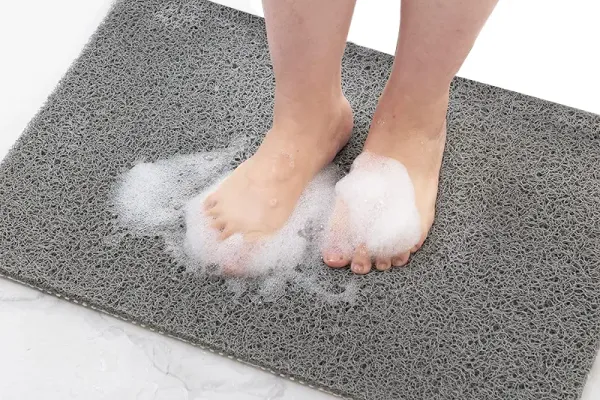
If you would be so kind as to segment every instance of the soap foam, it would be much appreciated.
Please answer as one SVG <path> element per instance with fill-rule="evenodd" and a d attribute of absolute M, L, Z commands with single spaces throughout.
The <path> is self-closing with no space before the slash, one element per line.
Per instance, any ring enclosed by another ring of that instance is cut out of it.
<path fill-rule="evenodd" d="M 363 152 L 354 162 L 350 173 L 336 184 L 340 174 L 336 166 L 330 165 L 320 172 L 305 189 L 287 223 L 273 235 L 253 243 L 245 242 L 241 234 L 235 234 L 223 241 L 218 240 L 218 232 L 209 226 L 211 219 L 203 212 L 203 201 L 231 172 L 236 149 L 184 155 L 154 162 L 140 162 L 122 176 L 116 185 L 111 203 L 118 217 L 116 221 L 119 226 L 140 236 L 163 237 L 168 251 L 176 262 L 184 266 L 189 272 L 222 275 L 233 292 L 238 295 L 255 286 L 258 296 L 274 299 L 282 295 L 288 283 L 319 296 L 329 301 L 353 301 L 357 290 L 353 277 L 341 287 L 330 280 L 320 258 L 321 248 L 334 244 L 343 248 L 348 257 L 358 245 L 366 245 L 373 256 L 389 256 L 406 251 L 415 245 L 420 237 L 420 221 L 414 198 L 414 190 L 406 169 L 398 161 Z M 335 197 L 345 208 L 343 229 L 329 231 L 324 228 L 332 212 Z"/>
<path fill-rule="evenodd" d="M 186 223 L 187 229 L 185 247 L 186 253 L 196 261 L 197 268 L 203 268 L 208 265 L 219 266 L 221 272 L 256 276 L 272 272 L 285 273 L 301 263 L 306 253 L 313 250 L 313 244 L 321 242 L 324 225 L 331 213 L 334 196 L 334 186 L 339 176 L 337 169 L 331 165 L 322 171 L 311 181 L 302 194 L 293 212 L 285 225 L 278 231 L 266 239 L 251 243 L 245 242 L 241 234 L 235 234 L 223 241 L 218 239 L 218 232 L 210 226 L 211 218 L 203 212 L 203 204 L 206 197 L 217 189 L 220 182 L 192 199 L 186 207 Z"/>
<path fill-rule="evenodd" d="M 349 258 L 357 247 L 365 245 L 372 257 L 389 257 L 406 252 L 417 244 L 421 236 L 421 229 L 419 213 L 416 207 L 414 189 L 408 173 L 403 164 L 396 160 L 363 151 L 354 161 L 349 174 L 339 181 L 335 188 L 338 201 L 336 209 L 338 212 L 332 214 L 330 224 L 335 225 L 337 229 L 332 229 L 325 238 L 324 248 L 335 248 Z"/>
<path fill-rule="evenodd" d="M 226 151 L 184 155 L 179 155 L 167 160 L 159 160 L 153 163 L 141 162 L 121 177 L 113 194 L 112 204 L 116 210 L 121 224 L 142 234 L 152 234 L 158 231 L 172 228 L 177 222 L 181 210 L 185 205 L 186 200 L 213 182 L 215 178 L 227 170 L 231 169 L 230 161 L 234 154 L 233 150 Z"/>
<path fill-rule="evenodd" d="M 245 243 L 240 234 L 235 234 L 223 241 L 217 241 L 217 232 L 208 226 L 209 220 L 203 212 L 203 201 L 233 169 L 234 149 L 224 151 L 182 155 L 154 162 L 140 162 L 120 178 L 113 192 L 111 205 L 117 217 L 117 226 L 137 235 L 149 237 L 160 237 L 165 241 L 166 249 L 177 263 L 184 266 L 188 272 L 221 275 L 226 279 L 227 285 L 237 296 L 253 287 L 263 299 L 274 299 L 282 295 L 288 285 L 308 291 L 330 302 L 342 301 L 351 302 L 356 295 L 356 285 L 353 277 L 341 285 L 328 281 L 327 272 L 320 259 L 319 244 L 324 233 L 324 225 L 332 210 L 335 183 L 340 175 L 337 167 L 329 166 L 317 175 L 303 192 L 294 211 L 285 226 L 268 238 L 253 244 Z M 238 271 L 232 271 L 232 267 L 239 266 Z"/>

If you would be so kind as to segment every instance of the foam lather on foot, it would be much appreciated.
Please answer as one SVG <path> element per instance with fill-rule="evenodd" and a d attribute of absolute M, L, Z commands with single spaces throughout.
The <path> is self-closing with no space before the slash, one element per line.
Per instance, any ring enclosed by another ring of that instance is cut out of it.
<path fill-rule="evenodd" d="M 120 177 L 114 190 L 111 202 L 115 209 L 119 224 L 138 233 L 153 235 L 173 230 L 180 223 L 179 218 L 186 201 L 208 185 L 218 176 L 231 168 L 230 161 L 233 155 L 232 151 L 217 152 L 183 155 L 178 155 L 172 158 L 160 160 L 153 162 L 140 162 Z"/>
<path fill-rule="evenodd" d="M 421 235 L 420 219 L 415 200 L 414 188 L 406 168 L 399 161 L 364 151 L 353 163 L 350 173 L 336 184 L 336 196 L 347 215 L 348 221 L 332 221 L 331 225 L 339 228 L 330 231 L 324 245 L 325 248 L 337 247 L 347 257 L 351 257 L 354 249 L 364 244 L 374 256 L 389 257 L 406 252 L 418 243 Z M 331 218 L 342 218 L 338 214 Z"/>
<path fill-rule="evenodd" d="M 348 302 L 353 300 L 356 291 L 352 283 L 337 285 L 334 291 L 317 271 L 323 267 L 317 265 L 313 268 L 297 268 L 305 264 L 312 264 L 319 259 L 319 244 L 322 240 L 324 224 L 331 212 L 334 196 L 334 186 L 340 176 L 340 170 L 334 165 L 328 166 L 315 177 L 303 192 L 290 218 L 284 226 L 274 234 L 253 243 L 246 242 L 240 234 L 235 234 L 223 241 L 218 239 L 219 232 L 210 226 L 211 219 L 204 212 L 203 201 L 230 173 L 233 167 L 231 161 L 238 149 L 234 147 L 225 150 L 180 155 L 154 162 L 141 162 L 121 175 L 113 189 L 109 204 L 115 214 L 115 224 L 126 231 L 107 238 L 109 243 L 122 241 L 125 234 L 130 233 L 140 237 L 160 237 L 165 242 L 165 250 L 177 263 L 188 271 L 205 276 L 225 275 L 227 287 L 233 296 L 238 296 L 249 289 L 249 285 L 253 282 L 263 300 L 272 300 L 282 295 L 287 285 L 294 284 L 328 302 Z M 255 278 L 252 282 L 243 278 Z"/>
<path fill-rule="evenodd" d="M 317 244 L 321 241 L 324 224 L 331 212 L 334 196 L 334 186 L 339 176 L 337 169 L 331 165 L 317 175 L 304 190 L 293 212 L 285 225 L 273 234 L 260 240 L 250 243 L 246 242 L 241 234 L 237 233 L 224 240 L 218 240 L 219 232 L 210 226 L 212 219 L 204 213 L 203 206 L 205 198 L 214 191 L 220 182 L 193 198 L 186 206 L 186 234 L 185 251 L 194 261 L 198 268 L 203 269 L 210 265 L 215 265 L 226 274 L 253 276 L 263 275 L 269 273 L 277 274 L 292 271 L 305 259 L 307 253 L 314 253 L 318 248 Z"/>
<path fill-rule="evenodd" d="M 291 270 L 291 274 L 239 279 L 189 269 L 178 250 L 185 241 L 185 204 L 253 154 L 272 123 L 274 80 L 263 20 L 204 0 L 120 0 L 0 167 L 0 274 L 211 349 L 353 399 L 502 400 L 578 400 L 600 342 L 600 117 L 517 93 L 463 79 L 454 80 L 451 91 L 446 150 L 442 164 L 436 218 L 426 242 L 405 267 L 358 277 L 347 269 L 328 269 L 316 251 Z M 392 67 L 392 56 L 349 44 L 343 60 L 343 89 L 355 112 L 353 137 L 334 161 L 345 173 L 361 152 L 378 99 Z M 140 179 L 136 189 L 141 197 L 126 197 L 124 203 L 111 204 L 125 176 L 133 169 Z M 211 162 L 197 155 L 225 151 Z M 191 382 L 190 392 L 202 391 Z"/>

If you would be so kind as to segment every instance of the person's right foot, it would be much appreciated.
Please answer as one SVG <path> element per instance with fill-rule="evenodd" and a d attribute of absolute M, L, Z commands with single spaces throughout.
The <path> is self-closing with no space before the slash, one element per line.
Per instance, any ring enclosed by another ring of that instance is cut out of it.
<path fill-rule="evenodd" d="M 223 240 L 236 233 L 241 234 L 248 243 L 267 237 L 278 230 L 286 223 L 304 189 L 312 179 L 325 165 L 329 164 L 337 153 L 348 142 L 353 124 L 352 110 L 346 99 L 342 95 L 328 106 L 315 111 L 304 113 L 295 113 L 297 118 L 290 120 L 280 120 L 267 134 L 257 152 L 249 159 L 243 163 L 219 185 L 215 192 L 208 196 L 204 204 L 204 212 L 213 219 L 212 227 L 221 232 L 219 237 Z"/>
<path fill-rule="evenodd" d="M 364 148 L 364 152 L 398 161 L 404 165 L 412 182 L 416 206 L 420 217 L 421 233 L 420 238 L 408 247 L 394 254 L 377 254 L 363 243 L 348 249 L 343 250 L 333 242 L 326 243 L 323 253 L 324 262 L 331 267 L 338 268 L 350 265 L 353 272 L 359 274 L 366 274 L 371 270 L 374 263 L 376 269 L 382 271 L 387 270 L 393 266 L 404 266 L 408 261 L 411 253 L 419 249 L 426 238 L 434 219 L 439 175 L 445 143 L 447 97 L 425 107 L 406 106 L 400 107 L 382 98 L 374 119 Z M 338 198 L 329 228 L 330 237 L 344 241 L 344 236 L 352 235 L 348 214 L 348 205 Z M 373 215 L 370 220 L 386 216 Z M 369 216 L 364 216 L 365 220 L 369 221 Z M 395 181 L 388 184 L 394 185 Z M 353 174 L 351 170 L 349 177 Z"/>

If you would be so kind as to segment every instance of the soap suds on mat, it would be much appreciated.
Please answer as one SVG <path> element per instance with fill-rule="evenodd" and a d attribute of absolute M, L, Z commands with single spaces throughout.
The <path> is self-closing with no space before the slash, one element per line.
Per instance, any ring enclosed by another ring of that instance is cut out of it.
<path fill-rule="evenodd" d="M 365 244 L 375 256 L 391 256 L 406 251 L 416 244 L 420 235 L 419 215 L 414 202 L 414 191 L 408 173 L 402 164 L 392 159 L 365 153 L 357 158 L 349 174 L 338 182 L 341 172 L 332 164 L 320 172 L 305 189 L 288 221 L 279 231 L 265 239 L 250 243 L 245 241 L 240 233 L 223 240 L 218 239 L 219 232 L 210 227 L 211 219 L 203 211 L 203 202 L 231 172 L 234 149 L 177 156 L 170 159 L 139 163 L 121 177 L 113 194 L 112 204 L 118 216 L 117 224 L 143 236 L 159 236 L 164 239 L 167 251 L 190 272 L 225 276 L 236 293 L 245 291 L 244 278 L 260 279 L 262 292 L 271 296 L 280 295 L 287 282 L 301 283 L 302 287 L 318 294 L 327 295 L 327 291 L 309 270 L 298 268 L 304 265 L 326 268 L 319 260 L 323 246 L 338 246 L 349 257 L 357 246 Z M 344 229 L 329 231 L 326 227 L 332 215 L 335 197 L 345 204 Z M 329 297 L 347 300 L 354 289 L 350 289 Z"/>
<path fill-rule="evenodd" d="M 176 156 L 170 159 L 139 163 L 121 177 L 113 193 L 111 205 L 117 217 L 116 224 L 139 236 L 159 236 L 164 239 L 167 250 L 177 262 L 191 272 L 225 276 L 231 289 L 239 294 L 247 289 L 249 279 L 258 280 L 260 293 L 268 297 L 276 297 L 281 295 L 288 282 L 333 301 L 351 301 L 356 290 L 353 277 L 349 278 L 346 287 L 332 291 L 327 289 L 328 283 L 322 281 L 322 276 L 317 280 L 316 268 L 327 268 L 319 262 L 321 237 L 333 204 L 335 184 L 341 174 L 332 164 L 316 176 L 303 193 L 295 210 L 285 226 L 268 239 L 249 246 L 238 233 L 223 241 L 217 241 L 217 232 L 208 226 L 208 220 L 202 210 L 202 201 L 235 166 L 231 164 L 235 150 L 218 151 Z M 243 269 L 234 276 L 225 268 L 243 264 Z"/>

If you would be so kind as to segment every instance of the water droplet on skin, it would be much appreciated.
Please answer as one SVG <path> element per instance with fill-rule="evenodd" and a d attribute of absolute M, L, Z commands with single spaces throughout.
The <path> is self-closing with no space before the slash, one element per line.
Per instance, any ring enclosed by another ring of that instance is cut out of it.
<path fill-rule="evenodd" d="M 272 198 L 271 200 L 270 198 L 269 205 L 272 207 L 276 207 L 278 203 L 278 199 L 276 198 Z"/>

